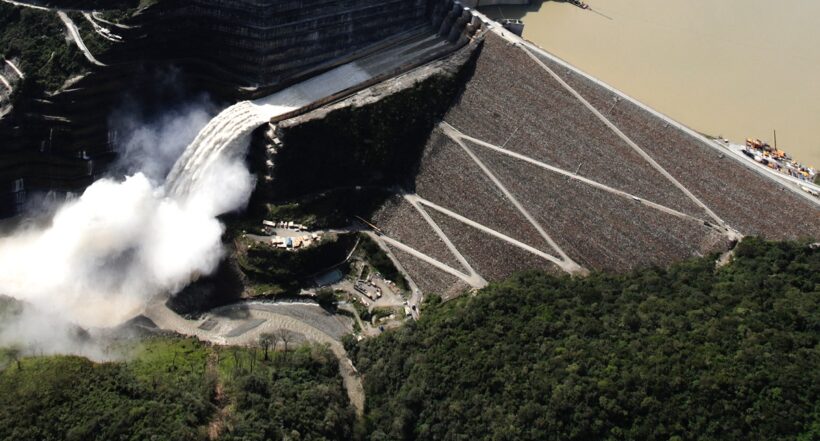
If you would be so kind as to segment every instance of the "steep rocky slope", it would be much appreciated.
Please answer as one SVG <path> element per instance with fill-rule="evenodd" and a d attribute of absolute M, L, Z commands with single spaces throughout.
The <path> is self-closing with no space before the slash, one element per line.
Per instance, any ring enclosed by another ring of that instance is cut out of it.
<path fill-rule="evenodd" d="M 674 123 L 640 108 L 637 104 L 498 30 L 489 30 L 476 45 L 480 47 L 450 96 L 455 96 L 443 113 L 435 103 L 443 94 L 429 92 L 430 87 L 417 86 L 396 92 L 431 104 L 421 113 L 439 119 L 425 130 L 426 141 L 412 160 L 401 160 L 408 137 L 402 130 L 419 116 L 409 111 L 406 124 L 372 126 L 362 115 L 379 114 L 381 122 L 390 121 L 390 100 L 351 100 L 278 124 L 282 155 L 272 162 L 288 170 L 274 174 L 273 188 L 299 177 L 310 183 L 324 182 L 327 186 L 380 183 L 390 185 L 396 195 L 369 219 L 379 230 L 381 239 L 420 289 L 444 294 L 465 283 L 476 288 L 516 271 L 539 268 L 554 272 L 583 273 L 587 270 L 630 271 L 649 266 L 664 267 L 684 259 L 727 251 L 742 236 L 760 235 L 772 239 L 820 238 L 820 205 L 728 158 L 696 136 L 674 127 Z M 384 149 L 388 145 L 402 166 L 361 168 L 351 176 L 324 164 L 323 152 L 336 164 Z M 345 133 L 367 133 L 356 142 L 348 142 Z M 387 181 L 375 174 L 386 171 Z M 402 106 L 413 110 L 412 100 Z"/>

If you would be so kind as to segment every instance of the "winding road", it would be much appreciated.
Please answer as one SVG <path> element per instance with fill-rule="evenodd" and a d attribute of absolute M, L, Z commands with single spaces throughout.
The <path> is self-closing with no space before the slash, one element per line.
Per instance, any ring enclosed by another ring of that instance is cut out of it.
<path fill-rule="evenodd" d="M 5 63 L 15 72 L 20 79 L 24 79 L 25 77 L 23 73 L 11 60 L 7 59 L 4 59 Z"/>
<path fill-rule="evenodd" d="M 9 81 L 1 74 L 0 75 L 0 83 L 4 83 L 2 84 L 10 91 L 8 92 L 13 92 L 13 88 Z"/>
<path fill-rule="evenodd" d="M 16 6 L 29 8 L 39 10 L 48 11 L 53 10 L 50 8 L 41 6 L 23 2 L 20 2 L 12 0 L 2 0 L 3 2 Z"/>
<path fill-rule="evenodd" d="M 158 328 L 193 337 L 219 345 L 241 345 L 246 346 L 256 344 L 260 335 L 283 330 L 302 335 L 308 340 L 327 345 L 338 359 L 340 372 L 348 396 L 358 415 L 362 416 L 364 408 L 364 391 L 361 379 L 339 340 L 340 335 L 332 335 L 292 316 L 282 314 L 266 309 L 264 305 L 251 302 L 235 304 L 215 309 L 200 320 L 189 320 L 175 313 L 166 306 L 167 297 L 159 297 L 148 306 L 143 315 L 151 320 Z M 301 304 L 297 306 L 321 308 L 317 305 L 309 305 Z"/>
<path fill-rule="evenodd" d="M 100 25 L 89 12 L 84 12 L 83 15 L 86 20 L 91 24 L 95 32 L 100 36 L 105 39 L 115 43 L 119 43 L 122 42 L 122 37 L 118 35 L 114 34 L 108 29 Z"/>
<path fill-rule="evenodd" d="M 66 26 L 72 39 L 88 61 L 98 66 L 107 66 L 96 59 L 87 47 L 84 42 L 75 23 L 73 21 L 64 11 L 57 11 L 57 14 Z"/>

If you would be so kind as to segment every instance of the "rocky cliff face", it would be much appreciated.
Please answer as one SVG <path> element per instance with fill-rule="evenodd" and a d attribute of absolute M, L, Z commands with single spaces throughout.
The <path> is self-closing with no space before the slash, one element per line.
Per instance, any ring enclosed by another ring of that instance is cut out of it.
<path fill-rule="evenodd" d="M 464 26 L 463 11 L 450 0 L 160 0 L 140 9 L 130 9 L 136 2 L 125 2 L 120 10 L 101 15 L 90 13 L 95 4 L 77 0 L 69 2 L 38 2 L 48 8 L 69 8 L 62 11 L 73 18 L 93 55 L 103 66 L 87 62 L 81 57 L 83 75 L 71 79 L 61 88 L 53 91 L 34 89 L 19 96 L 13 111 L 0 118 L 0 138 L 5 139 L 0 154 L 0 217 L 14 214 L 29 193 L 43 191 L 80 191 L 108 168 L 117 155 L 115 148 L 117 133 L 112 132 L 108 122 L 111 112 L 128 99 L 159 113 L 165 103 L 206 92 L 217 101 L 226 102 L 262 96 L 309 76 L 380 49 L 419 29 L 434 33 Z M 162 76 L 171 69 L 176 77 L 174 88 L 168 88 Z M 111 32 L 121 41 L 113 42 L 100 32 L 99 25 Z M 109 23 L 110 15 L 126 17 L 121 26 Z M 53 9 L 37 13 L 56 14 L 61 9 Z M 453 31 L 453 39 L 458 40 L 460 31 Z"/>

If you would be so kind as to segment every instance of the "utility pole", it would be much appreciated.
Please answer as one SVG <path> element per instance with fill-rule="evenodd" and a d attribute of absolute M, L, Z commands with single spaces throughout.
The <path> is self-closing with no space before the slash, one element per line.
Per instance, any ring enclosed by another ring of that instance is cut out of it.
<path fill-rule="evenodd" d="M 777 142 L 776 129 L 773 130 L 774 138 L 774 143 L 775 151 L 779 150 L 778 149 L 777 146 Z"/>

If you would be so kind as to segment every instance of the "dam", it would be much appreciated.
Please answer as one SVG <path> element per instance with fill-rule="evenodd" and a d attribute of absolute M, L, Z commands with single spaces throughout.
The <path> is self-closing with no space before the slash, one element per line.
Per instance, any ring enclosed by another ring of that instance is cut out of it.
<path fill-rule="evenodd" d="M 725 252 L 747 234 L 778 240 L 792 240 L 820 236 L 820 201 L 722 152 L 708 139 L 593 78 L 486 19 L 480 46 L 463 89 L 427 137 L 416 174 L 369 219 L 381 232 L 381 242 L 422 292 L 444 293 L 446 297 L 502 279 L 517 271 L 537 268 L 559 274 L 597 270 L 628 271 L 649 265 L 664 266 L 687 258 Z M 300 150 L 316 143 L 330 149 L 330 139 L 305 133 L 368 99 L 355 96 L 344 102 L 278 123 L 277 132 L 286 153 L 291 142 Z M 296 152 L 293 161 L 308 160 Z M 388 106 L 375 101 L 372 107 Z"/>
<path fill-rule="evenodd" d="M 820 199 L 728 152 L 725 147 L 571 65 L 459 1 L 261 0 L 0 0 L 1 73 L 12 90 L 0 100 L 0 232 L 0 396 L 0 439 L 335 439 L 341 440 L 685 438 L 691 433 L 810 438 L 817 428 L 813 404 L 820 391 L 806 374 L 820 356 L 811 321 L 820 266 Z M 37 38 L 8 38 L 37 27 Z"/>
<path fill-rule="evenodd" d="M 280 1 L 167 0 L 152 3 L 136 12 L 125 25 L 114 27 L 99 21 L 96 26 L 110 26 L 122 41 L 92 55 L 104 65 L 87 65 L 58 90 L 21 97 L 17 112 L 3 104 L 4 117 L 0 118 L 0 134 L 6 142 L 0 157 L 0 216 L 7 217 L 17 213 L 27 196 L 40 192 L 77 193 L 101 176 L 117 158 L 119 134 L 107 121 L 113 110 L 131 103 L 123 103 L 123 96 L 136 97 L 157 111 L 175 101 L 204 92 L 218 102 L 227 103 L 264 97 L 347 63 L 366 58 L 372 60 L 369 69 L 383 69 L 373 81 L 440 57 L 466 43 L 472 30 L 464 32 L 471 19 L 465 15 L 462 7 L 451 1 L 427 0 L 400 1 L 348 0 L 342 2 L 322 0 Z M 77 14 L 78 3 L 67 2 L 67 10 L 59 9 L 60 2 L 36 2 L 0 5 L 4 8 L 30 8 L 33 14 L 52 16 Z M 80 47 L 97 47 L 89 41 Z M 83 26 L 82 16 L 73 21 Z M 382 54 L 381 62 L 371 57 Z"/>
<path fill-rule="evenodd" d="M 403 72 L 326 103 L 321 99 L 358 85 L 366 85 L 382 71 L 365 67 L 384 64 L 365 59 L 341 66 L 271 96 L 234 105 L 212 120 L 177 162 L 165 185 L 174 197 L 184 196 L 208 170 L 209 158 L 230 154 L 244 155 L 251 130 L 268 121 L 274 187 L 293 176 L 276 172 L 276 166 L 297 169 L 293 173 L 321 181 L 324 171 L 340 165 L 329 152 L 349 147 L 352 155 L 362 148 L 359 143 L 345 144 L 346 131 L 369 134 L 355 113 L 391 114 L 395 109 L 389 98 L 430 97 L 422 91 L 440 75 L 466 79 L 460 91 L 423 139 L 418 170 L 367 219 L 379 232 L 372 235 L 412 285 L 411 305 L 420 306 L 423 296 L 435 293 L 448 299 L 525 270 L 537 269 L 551 273 L 580 275 L 599 270 L 625 272 L 648 266 L 665 266 L 688 258 L 728 252 L 745 235 L 758 235 L 772 239 L 796 239 L 820 236 L 820 203 L 719 152 L 707 139 L 590 77 L 477 14 L 483 23 L 472 42 L 440 59 Z M 216 341 L 233 341 L 230 333 L 206 331 L 200 328 L 219 315 L 187 322 L 158 302 L 145 312 L 158 326 Z M 361 409 L 361 387 L 346 361 L 347 354 L 325 335 L 308 332 L 313 340 L 330 342 L 339 358 L 349 396 Z M 783 211 L 758 211 L 755 199 Z M 275 319 L 254 314 L 249 316 L 268 325 Z M 325 176 L 324 187 L 343 185 Z M 417 116 L 409 106 L 403 108 L 408 120 Z M 392 128 L 386 132 L 401 138 L 401 131 Z M 676 151 L 693 160 L 681 163 Z M 223 144 L 208 140 L 222 134 Z"/>
<path fill-rule="evenodd" d="M 163 187 L 168 196 L 183 200 L 193 195 L 219 158 L 247 159 L 257 177 L 256 197 L 264 201 L 287 200 L 331 188 L 371 186 L 391 194 L 372 211 L 356 214 L 378 229 L 376 241 L 411 283 L 416 303 L 424 293 L 439 292 L 454 295 L 523 270 L 539 269 L 557 274 L 585 274 L 591 271 L 628 271 L 647 266 L 663 266 L 688 258 L 727 252 L 746 235 L 788 241 L 820 236 L 819 200 L 764 174 L 728 155 L 697 133 L 578 70 L 456 1 L 438 1 L 393 3 L 339 2 L 201 2 L 163 2 L 136 15 L 131 30 L 122 34 L 143 52 L 159 44 L 163 49 L 146 56 L 146 64 L 178 61 L 185 78 L 231 104 L 202 130 L 172 169 Z M 29 165 L 5 168 L 14 202 L 3 206 L 19 207 L 21 195 L 41 189 L 80 188 L 104 167 L 97 154 L 111 150 L 105 142 L 95 150 L 91 135 L 102 128 L 97 124 L 73 132 L 65 150 L 83 146 L 81 158 L 64 159 L 50 146 Z M 110 91 L 87 84 L 123 74 L 116 61 L 125 47 L 100 56 L 107 66 L 63 93 L 72 104 L 61 104 L 63 110 L 86 108 L 110 100 Z M 196 49 L 193 36 L 226 45 L 212 50 Z M 335 51 L 336 32 L 343 32 L 348 54 Z M 294 23 L 317 32 L 290 37 Z M 72 167 L 42 166 L 60 158 Z M 370 32 L 380 19 L 385 35 Z M 294 65 L 275 57 L 290 52 Z M 49 138 L 52 145 L 68 139 L 56 134 Z M 82 117 L 61 124 L 84 126 Z M 69 178 L 77 180 L 75 188 L 58 182 Z M 319 60 L 309 56 L 314 50 L 327 56 Z M 292 54 L 304 46 L 305 58 Z M 201 33 L 213 26 L 213 36 Z"/>
<path fill-rule="evenodd" d="M 195 187 L 196 180 L 208 173 L 209 165 L 224 155 L 245 156 L 251 132 L 273 119 L 297 112 L 319 102 L 326 101 L 345 92 L 360 88 L 379 79 L 396 75 L 409 65 L 428 59 L 433 54 L 451 50 L 451 43 L 438 35 L 434 34 L 410 39 L 404 43 L 395 47 L 340 66 L 268 96 L 251 101 L 243 101 L 224 110 L 203 129 L 177 162 L 166 179 L 166 189 L 171 196 L 183 197 Z"/>
<path fill-rule="evenodd" d="M 348 397 L 360 416 L 365 411 L 364 386 L 340 339 L 355 327 L 367 328 L 351 304 L 337 305 L 354 315 L 343 319 L 319 306 L 318 273 L 350 264 L 359 247 L 386 289 L 395 289 L 400 321 L 418 319 L 429 296 L 449 300 L 526 271 L 581 278 L 594 272 L 627 273 L 649 267 L 660 269 L 699 256 L 725 263 L 743 238 L 756 235 L 771 240 L 816 240 L 820 235 L 820 201 L 723 152 L 709 140 L 517 36 L 481 14 L 453 0 L 386 2 L 165 0 L 138 11 L 118 31 L 124 42 L 93 54 L 97 60 L 58 90 L 19 98 L 0 121 L 0 133 L 9 140 L 0 153 L 0 206 L 5 217 L 24 213 L 28 197 L 39 192 L 82 193 L 58 208 L 52 220 L 0 238 L 0 291 L 88 328 L 110 328 L 124 323 L 146 332 L 170 331 L 220 344 L 251 345 L 267 332 L 288 332 L 328 346 L 336 358 Z M 197 93 L 207 93 L 223 110 L 206 122 L 159 183 L 140 173 L 122 179 L 108 169 L 118 157 L 118 136 L 106 117 L 127 96 L 154 112 Z M 274 249 L 258 225 L 295 224 L 289 216 L 335 238 L 306 249 Z M 43 6 L 38 13 L 70 18 L 76 11 Z M 373 318 L 372 334 L 384 331 Z M 75 45 L 94 51 L 94 42 Z M 75 29 L 74 38 L 91 38 Z M 309 304 L 285 304 L 282 298 Z"/>

